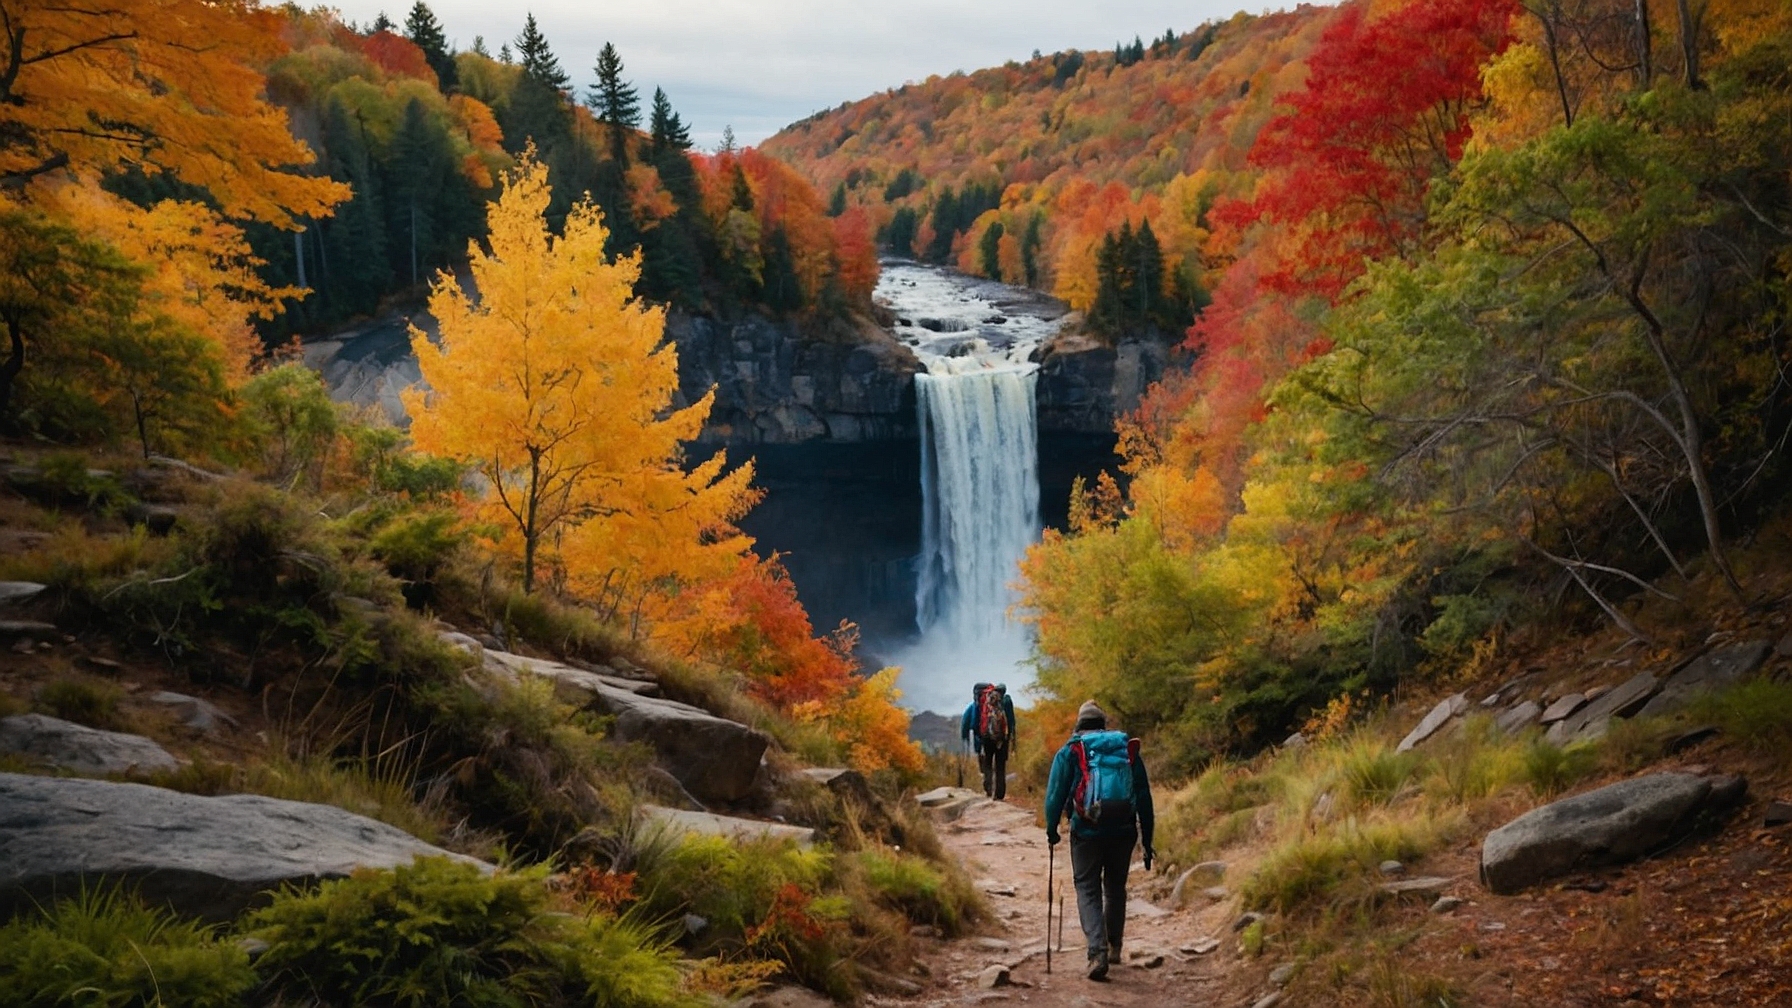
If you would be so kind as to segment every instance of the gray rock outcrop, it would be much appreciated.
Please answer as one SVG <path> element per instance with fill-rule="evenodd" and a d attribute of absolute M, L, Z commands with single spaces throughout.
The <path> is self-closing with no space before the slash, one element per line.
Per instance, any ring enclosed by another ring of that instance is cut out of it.
<path fill-rule="evenodd" d="M 205 797 L 145 785 L 0 773 L 0 912 L 75 894 L 101 880 L 117 880 L 136 887 L 148 902 L 212 920 L 228 920 L 267 892 L 287 883 L 303 883 L 344 876 L 359 867 L 383 868 L 410 863 L 415 856 L 447 856 L 477 864 L 481 863 L 441 850 L 387 824 L 330 806 L 247 795 Z"/>
<path fill-rule="evenodd" d="M 1640 710 L 1639 716 L 1649 717 L 1664 716 L 1681 710 L 1700 694 L 1717 691 L 1740 683 L 1758 670 L 1772 653 L 1772 644 L 1765 639 L 1714 650 L 1699 657 L 1668 677 L 1659 690 Z"/>
<path fill-rule="evenodd" d="M 805 848 L 813 844 L 815 831 L 808 828 L 652 805 L 642 805 L 639 810 L 642 820 L 661 829 L 674 833 L 724 837 L 734 840 L 755 840 L 759 839 L 790 840 Z"/>
<path fill-rule="evenodd" d="M 55 768 L 97 775 L 176 770 L 180 765 L 177 759 L 154 741 L 138 735 L 97 729 L 40 714 L 25 714 L 0 719 L 0 752 L 13 753 Z"/>
<path fill-rule="evenodd" d="M 570 698 L 616 717 L 612 734 L 621 741 L 645 743 L 654 750 L 658 763 L 699 801 L 737 802 L 751 794 L 769 738 L 761 731 L 690 705 L 646 694 L 658 690 L 652 682 L 606 675 L 547 660 L 530 658 L 487 648 L 484 653 L 487 669 L 502 677 L 524 672 L 550 679 Z"/>
<path fill-rule="evenodd" d="M 46 586 L 37 582 L 15 581 L 0 581 L 0 605 L 23 603 L 29 601 L 46 590 Z"/>
<path fill-rule="evenodd" d="M 1540 705 L 1534 701 L 1526 700 L 1501 713 L 1495 720 L 1495 728 L 1503 734 L 1510 735 L 1517 734 L 1537 722 L 1542 711 Z"/>
<path fill-rule="evenodd" d="M 1619 685 L 1601 693 L 1574 713 L 1551 726 L 1546 737 L 1552 744 L 1563 745 L 1576 741 L 1594 739 L 1603 736 L 1611 719 L 1632 717 L 1654 696 L 1660 685 L 1660 680 L 1650 672 L 1641 672 Z"/>
<path fill-rule="evenodd" d="M 1172 359 L 1172 340 L 1155 334 L 1128 334 L 1112 346 L 1079 333 L 1068 333 L 1050 340 L 1037 357 L 1040 367 L 1036 388 L 1039 429 L 1043 432 L 1111 434 L 1115 418 L 1136 408 L 1148 387 L 1162 378 Z"/>
<path fill-rule="evenodd" d="M 1433 736 L 1453 718 L 1469 706 L 1469 701 L 1466 694 L 1458 693 L 1439 702 L 1411 731 L 1397 746 L 1397 752 L 1406 752 Z"/>
<path fill-rule="evenodd" d="M 1658 852 L 1732 809 L 1746 793 L 1746 782 L 1741 777 L 1703 777 L 1682 773 L 1664 772 L 1626 780 L 1536 808 L 1488 834 L 1484 841 L 1480 866 L 1482 882 L 1494 893 L 1510 894 L 1542 881 L 1587 868 L 1624 863 Z"/>
<path fill-rule="evenodd" d="M 894 337 L 869 323 L 832 322 L 824 332 L 807 332 L 798 323 L 750 315 L 732 322 L 674 312 L 667 316 L 666 335 L 678 346 L 680 403 L 695 402 L 713 388 L 716 400 L 700 440 L 706 443 L 728 444 L 795 443 L 816 440 L 852 442 L 916 437 L 914 375 L 921 367 L 914 354 Z"/>

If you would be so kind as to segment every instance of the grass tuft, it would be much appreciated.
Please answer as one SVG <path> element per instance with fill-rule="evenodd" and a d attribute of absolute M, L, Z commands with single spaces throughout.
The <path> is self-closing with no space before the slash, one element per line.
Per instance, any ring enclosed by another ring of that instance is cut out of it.
<path fill-rule="evenodd" d="M 110 730 L 119 730 L 129 727 L 128 720 L 120 709 L 123 693 L 119 687 L 110 683 L 79 677 L 64 676 L 45 683 L 37 692 L 35 706 L 42 713 L 89 727 Z"/>

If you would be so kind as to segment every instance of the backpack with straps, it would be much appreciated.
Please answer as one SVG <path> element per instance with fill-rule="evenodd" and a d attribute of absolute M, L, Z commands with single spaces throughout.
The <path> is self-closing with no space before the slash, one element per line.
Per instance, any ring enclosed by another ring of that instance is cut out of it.
<path fill-rule="evenodd" d="M 1072 738 L 1069 745 L 1077 780 L 1072 796 L 1073 813 L 1087 824 L 1106 827 L 1132 823 L 1134 816 L 1133 763 L 1138 757 L 1138 741 L 1119 731 L 1085 732 Z"/>
<path fill-rule="evenodd" d="M 992 686 L 983 688 L 977 699 L 977 734 L 983 741 L 999 745 L 1007 740 L 1009 732 L 1009 725 L 1002 701 L 1004 695 Z"/>

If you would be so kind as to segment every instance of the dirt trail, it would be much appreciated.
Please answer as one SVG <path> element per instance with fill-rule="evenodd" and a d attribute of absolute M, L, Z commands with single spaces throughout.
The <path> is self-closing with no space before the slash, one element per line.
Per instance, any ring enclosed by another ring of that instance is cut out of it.
<path fill-rule="evenodd" d="M 1045 949 L 1048 856 L 1043 834 L 1031 810 L 1013 804 L 984 801 L 965 810 L 958 819 L 938 825 L 941 841 L 987 893 L 1013 886 L 1013 895 L 988 895 L 999 922 L 990 936 L 928 942 L 920 960 L 930 973 L 925 991 L 911 997 L 878 997 L 871 1000 L 882 1005 L 978 1005 L 1004 1001 L 1048 1008 L 1162 1008 L 1223 1003 L 1223 982 L 1235 958 L 1229 901 L 1197 911 L 1170 912 L 1148 902 L 1143 893 L 1151 879 L 1136 862 L 1131 876 L 1125 943 L 1127 964 L 1112 969 L 1106 983 L 1091 982 L 1084 974 L 1084 945 L 1070 885 L 1067 842 L 1057 847 L 1056 888 L 1070 919 L 1064 922 L 1060 954 L 1056 906 L 1052 908 L 1053 973 L 1047 976 Z M 1011 967 L 1011 985 L 987 990 L 976 979 L 987 966 L 1000 963 Z M 1200 956 L 1178 951 L 1208 937 L 1220 938 L 1219 948 Z M 1161 954 L 1161 965 L 1144 966 Z"/>

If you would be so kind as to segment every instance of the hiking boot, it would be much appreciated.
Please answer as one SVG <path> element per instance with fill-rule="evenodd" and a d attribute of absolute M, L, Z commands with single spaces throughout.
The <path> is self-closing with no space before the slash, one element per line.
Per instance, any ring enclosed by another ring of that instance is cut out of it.
<path fill-rule="evenodd" d="M 1108 974 L 1109 962 L 1105 950 L 1093 953 L 1088 959 L 1087 976 L 1091 981 L 1105 981 Z"/>
<path fill-rule="evenodd" d="M 1110 964 L 1118 965 L 1123 962 L 1121 946 L 1117 944 L 1113 944 L 1108 947 L 1107 954 L 1107 959 Z"/>

